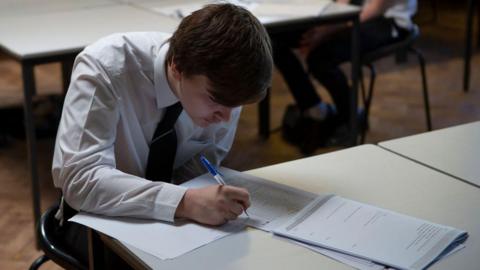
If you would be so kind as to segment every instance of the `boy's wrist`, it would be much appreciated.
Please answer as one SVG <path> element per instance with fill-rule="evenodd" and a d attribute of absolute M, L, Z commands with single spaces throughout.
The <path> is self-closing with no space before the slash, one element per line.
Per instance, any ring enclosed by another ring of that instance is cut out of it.
<path fill-rule="evenodd" d="M 178 205 L 175 213 L 175 217 L 180 218 L 187 218 L 191 215 L 189 215 L 190 210 L 190 202 L 189 204 L 190 198 L 191 193 L 190 195 L 191 190 L 189 189 L 185 192 L 183 197 Z"/>

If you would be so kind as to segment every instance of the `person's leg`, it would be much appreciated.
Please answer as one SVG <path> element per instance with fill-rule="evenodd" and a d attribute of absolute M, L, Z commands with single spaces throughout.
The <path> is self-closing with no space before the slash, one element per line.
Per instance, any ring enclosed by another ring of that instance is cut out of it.
<path fill-rule="evenodd" d="M 305 70 L 302 64 L 292 50 L 296 46 L 301 33 L 288 33 L 280 35 L 273 35 L 271 36 L 273 51 L 273 56 L 275 65 L 282 75 L 286 82 L 295 100 L 297 105 L 302 111 L 315 105 L 321 102 L 321 100 L 316 91 L 310 79 L 309 75 Z"/>
<path fill-rule="evenodd" d="M 347 121 L 349 116 L 349 95 L 350 87 L 347 78 L 338 65 L 351 59 L 351 31 L 347 29 L 333 35 L 326 41 L 315 48 L 309 55 L 307 59 L 307 64 L 310 72 L 327 90 L 331 96 L 336 106 L 338 114 L 338 121 L 341 123 Z M 360 47 L 361 53 L 369 52 L 394 41 L 392 36 L 393 26 L 393 21 L 382 17 L 361 24 L 360 29 Z"/>

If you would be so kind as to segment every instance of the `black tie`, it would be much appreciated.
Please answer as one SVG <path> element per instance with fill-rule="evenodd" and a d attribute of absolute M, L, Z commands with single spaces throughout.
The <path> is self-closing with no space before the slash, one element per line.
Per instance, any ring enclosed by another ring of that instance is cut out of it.
<path fill-rule="evenodd" d="M 182 106 L 180 102 L 178 102 L 166 108 L 166 112 L 163 118 L 159 123 L 151 140 L 146 171 L 145 178 L 154 181 L 158 181 L 171 182 L 171 180 L 177 145 L 177 138 L 174 126 L 182 110 Z"/>

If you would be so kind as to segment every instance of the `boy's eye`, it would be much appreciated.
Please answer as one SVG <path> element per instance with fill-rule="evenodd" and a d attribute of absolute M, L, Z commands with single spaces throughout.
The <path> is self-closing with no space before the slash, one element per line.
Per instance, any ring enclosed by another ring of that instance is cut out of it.
<path fill-rule="evenodd" d="M 215 101 L 214 97 L 210 95 L 208 95 L 208 99 L 211 104 L 217 104 Z"/>

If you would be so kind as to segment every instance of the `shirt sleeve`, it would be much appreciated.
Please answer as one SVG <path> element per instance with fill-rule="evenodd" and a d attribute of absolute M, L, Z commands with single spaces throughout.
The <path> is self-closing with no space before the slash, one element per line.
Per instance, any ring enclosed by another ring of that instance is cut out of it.
<path fill-rule="evenodd" d="M 104 66 L 97 60 L 85 53 L 81 53 L 76 59 L 70 87 L 66 96 L 56 141 L 52 169 L 52 174 L 55 186 L 62 190 L 65 201 L 72 207 L 78 210 L 111 216 L 126 216 L 161 220 L 166 221 L 173 221 L 176 209 L 184 195 L 186 189 L 169 183 L 153 182 L 121 171 L 116 168 L 114 147 L 122 147 L 115 145 L 116 131 L 117 124 L 120 117 L 119 98 L 115 93 L 110 76 Z"/>

